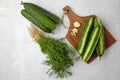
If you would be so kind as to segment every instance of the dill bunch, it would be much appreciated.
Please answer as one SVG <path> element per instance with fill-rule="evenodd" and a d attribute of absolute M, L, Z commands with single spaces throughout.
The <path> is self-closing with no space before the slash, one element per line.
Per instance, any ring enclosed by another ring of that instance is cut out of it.
<path fill-rule="evenodd" d="M 46 64 L 50 66 L 50 68 L 47 73 L 49 73 L 50 76 L 54 74 L 58 76 L 56 77 L 63 78 L 67 77 L 73 74 L 71 72 L 70 70 L 70 67 L 73 66 L 74 60 L 76 55 L 75 54 L 73 49 L 69 47 L 65 42 L 64 44 L 64 41 L 60 39 L 56 39 L 49 37 L 46 36 L 42 33 L 35 27 L 32 26 L 31 30 L 29 27 L 29 32 L 33 39 L 38 43 L 40 47 L 42 52 L 47 56 L 45 61 L 43 62 Z"/>

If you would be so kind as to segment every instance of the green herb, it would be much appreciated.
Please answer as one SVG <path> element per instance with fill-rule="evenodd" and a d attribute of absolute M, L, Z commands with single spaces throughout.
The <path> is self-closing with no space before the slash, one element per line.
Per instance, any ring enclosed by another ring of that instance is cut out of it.
<path fill-rule="evenodd" d="M 71 73 L 69 68 L 73 65 L 74 61 L 74 60 L 76 57 L 75 52 L 74 54 L 74 50 L 69 47 L 68 46 L 62 39 L 56 39 L 49 37 L 44 36 L 42 33 L 42 36 L 40 32 L 40 35 L 38 31 L 37 33 L 37 31 L 34 27 L 34 31 L 30 30 L 30 34 L 32 34 L 32 36 L 39 45 L 40 45 L 41 51 L 47 55 L 47 59 L 43 62 L 46 64 L 50 66 L 50 68 L 47 73 L 51 74 L 50 75 L 50 76 L 54 74 L 58 75 L 57 76 L 57 77 L 62 78 L 67 77 L 73 74 Z"/>

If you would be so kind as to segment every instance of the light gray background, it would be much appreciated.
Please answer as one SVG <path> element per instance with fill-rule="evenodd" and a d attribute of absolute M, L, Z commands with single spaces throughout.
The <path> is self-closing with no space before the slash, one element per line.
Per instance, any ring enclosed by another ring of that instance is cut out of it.
<path fill-rule="evenodd" d="M 27 20 L 22 16 L 21 17 L 20 11 L 23 7 L 20 4 L 20 0 L 0 0 L 0 80 L 61 80 L 61 79 L 57 79 L 53 76 L 49 78 L 47 73 L 46 72 L 49 67 L 45 65 L 41 64 L 45 58 L 45 55 L 42 54 L 38 45 L 32 41 L 28 33 L 27 32 L 27 26 L 28 28 L 30 22 Z M 52 12 L 61 17 L 62 13 L 62 8 L 66 6 L 67 5 L 71 6 L 71 7 L 75 13 L 80 15 L 82 16 L 86 15 L 95 14 L 100 17 L 103 21 L 106 27 L 116 39 L 118 41 L 108 49 L 105 51 L 105 55 L 103 56 L 101 61 L 100 62 L 98 58 L 90 64 L 87 64 L 81 61 L 81 60 L 76 63 L 75 64 L 70 70 L 74 73 L 71 77 L 67 79 L 62 79 L 64 80 L 120 80 L 120 69 L 119 71 L 120 63 L 120 13 L 120 0 L 25 0 L 23 1 L 32 2 L 38 4 Z M 64 37 L 68 31 L 64 29 L 62 25 L 61 25 L 54 31 L 56 35 L 50 35 L 57 38 L 59 38 Z M 68 26 L 68 19 L 66 19 L 66 23 Z"/>

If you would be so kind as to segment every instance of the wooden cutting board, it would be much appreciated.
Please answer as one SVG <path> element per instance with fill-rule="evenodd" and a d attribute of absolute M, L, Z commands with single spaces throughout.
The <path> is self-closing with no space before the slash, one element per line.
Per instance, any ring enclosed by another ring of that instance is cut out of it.
<path fill-rule="evenodd" d="M 96 18 L 96 15 L 84 16 L 79 16 L 74 13 L 69 6 L 65 6 L 67 7 L 63 8 L 63 10 L 68 17 L 70 22 L 70 26 L 68 32 L 66 36 L 67 40 L 71 43 L 74 48 L 77 49 L 79 41 L 80 38 L 85 25 L 85 24 L 91 16 L 95 16 Z M 111 35 L 109 31 L 104 27 L 105 42 L 105 47 L 106 49 L 110 47 L 112 44 L 116 42 L 115 38 Z M 72 37 L 71 32 L 74 27 L 73 23 L 76 21 L 79 22 L 81 25 L 79 29 L 78 28 L 78 32 L 76 36 L 73 36 Z M 88 62 L 86 63 L 90 63 L 92 61 L 98 56 L 96 52 L 94 51 L 93 55 L 92 56 Z"/>

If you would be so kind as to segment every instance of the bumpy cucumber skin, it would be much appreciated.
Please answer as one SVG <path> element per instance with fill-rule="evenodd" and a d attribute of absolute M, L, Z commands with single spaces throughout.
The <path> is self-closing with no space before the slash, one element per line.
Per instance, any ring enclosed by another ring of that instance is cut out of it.
<path fill-rule="evenodd" d="M 94 26 L 93 24 L 94 22 L 94 17 L 93 16 L 91 17 L 90 18 L 87 23 L 86 23 L 81 36 L 79 41 L 78 48 L 79 49 L 77 49 L 80 54 L 85 54 L 83 52 L 85 48 L 87 41 L 88 38 L 91 30 Z"/>
<path fill-rule="evenodd" d="M 49 29 L 54 30 L 56 27 L 55 23 L 48 18 L 40 12 L 39 12 L 37 8 L 36 10 L 36 7 L 32 5 L 25 3 L 23 3 L 25 9 L 28 13 L 42 24 L 49 28 Z"/>
<path fill-rule="evenodd" d="M 100 36 L 97 47 L 96 46 L 96 50 L 97 54 L 101 57 L 104 53 L 105 47 L 105 41 L 104 32 L 104 28 L 102 22 L 100 18 L 96 18 L 94 22 L 94 27 L 99 26 L 100 26 L 101 31 L 100 29 L 101 33 Z"/>
<path fill-rule="evenodd" d="M 35 19 L 24 9 L 22 11 L 21 9 L 21 14 L 27 19 L 37 26 L 38 27 L 45 32 L 50 33 L 52 32 L 52 30 L 48 28 L 42 24 L 41 24 Z"/>
<path fill-rule="evenodd" d="M 82 58 L 83 61 L 86 62 L 89 60 L 93 53 L 95 49 L 99 39 L 100 35 L 100 27 L 98 26 L 96 26 L 92 31 L 89 38 L 88 42 L 85 48 L 84 54 Z"/>
<path fill-rule="evenodd" d="M 36 9 L 39 9 L 37 10 L 46 16 L 56 24 L 59 24 L 61 21 L 59 17 L 52 13 L 37 5 L 32 3 L 24 3 L 27 4 L 32 5 L 36 7 Z"/>

